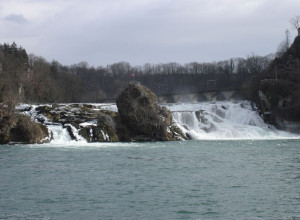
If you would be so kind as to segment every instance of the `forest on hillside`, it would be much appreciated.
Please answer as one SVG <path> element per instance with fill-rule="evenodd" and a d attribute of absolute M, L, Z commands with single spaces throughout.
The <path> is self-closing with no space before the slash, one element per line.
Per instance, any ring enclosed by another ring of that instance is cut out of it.
<path fill-rule="evenodd" d="M 72 65 L 63 65 L 54 60 L 50 62 L 42 57 L 31 54 L 27 54 L 26 50 L 15 43 L 10 44 L 8 43 L 0 44 L 0 102 L 11 103 L 56 103 L 67 102 L 71 103 L 90 102 L 102 102 L 115 99 L 118 95 L 127 85 L 131 81 L 136 81 L 140 82 L 149 88 L 158 95 L 215 90 L 228 89 L 241 89 L 252 76 L 264 72 L 274 58 L 274 55 L 262 56 L 257 56 L 253 55 L 246 58 L 233 58 L 228 60 L 216 62 L 206 63 L 193 62 L 183 65 L 176 63 L 154 64 L 147 64 L 140 66 L 132 66 L 127 62 L 120 62 L 109 65 L 96 67 L 90 66 L 86 62 L 82 62 Z"/>

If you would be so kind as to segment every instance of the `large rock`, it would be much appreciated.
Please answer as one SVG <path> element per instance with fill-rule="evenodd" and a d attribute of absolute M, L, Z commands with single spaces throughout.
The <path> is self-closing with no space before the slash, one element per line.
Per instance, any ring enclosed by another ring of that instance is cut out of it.
<path fill-rule="evenodd" d="M 0 118 L 0 144 L 17 143 L 32 144 L 50 142 L 51 136 L 48 131 L 47 127 L 41 124 L 35 122 L 28 116 L 15 114 L 8 117 Z"/>
<path fill-rule="evenodd" d="M 164 107 L 159 107 L 157 97 L 152 91 L 138 83 L 130 83 L 128 87 L 120 94 L 116 102 L 118 109 L 120 120 L 119 127 L 118 131 L 120 140 L 127 141 L 159 141 L 176 140 L 170 129 L 172 125 L 172 116 L 170 111 Z"/>

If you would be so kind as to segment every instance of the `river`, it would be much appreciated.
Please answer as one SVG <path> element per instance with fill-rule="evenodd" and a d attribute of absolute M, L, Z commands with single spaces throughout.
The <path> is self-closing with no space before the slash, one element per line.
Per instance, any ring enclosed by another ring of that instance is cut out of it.
<path fill-rule="evenodd" d="M 177 142 L 135 143 L 109 143 L 87 144 L 82 143 L 31 145 L 4 145 L 0 147 L 0 219 L 204 219 L 256 219 L 300 219 L 300 139 L 280 139 L 278 140 L 193 140 Z"/>
<path fill-rule="evenodd" d="M 53 133 L 54 139 L 50 144 L 37 145 L 0 145 L 0 219 L 133 219 L 161 219 L 236 220 L 300 220 L 300 139 L 299 135 L 277 130 L 264 122 L 250 101 L 234 102 L 167 104 L 167 106 L 172 112 L 176 125 L 193 140 L 169 142 L 133 143 L 87 143 L 82 138 L 72 141 L 67 131 L 57 124 L 47 125 Z M 116 110 L 116 105 L 103 105 L 103 107 Z M 35 115 L 34 107 L 31 114 Z"/>

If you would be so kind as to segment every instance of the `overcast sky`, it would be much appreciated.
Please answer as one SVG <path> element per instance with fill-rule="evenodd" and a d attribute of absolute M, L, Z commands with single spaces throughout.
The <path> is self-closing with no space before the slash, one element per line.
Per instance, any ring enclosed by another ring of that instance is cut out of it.
<path fill-rule="evenodd" d="M 264 55 L 275 52 L 278 46 L 285 36 L 285 30 L 290 27 L 289 20 L 293 17 L 300 14 L 300 0 L 160 0 L 9 0 L 0 0 L 0 43 L 10 43 L 14 41 L 26 49 L 27 53 L 33 53 L 43 57 L 50 61 L 54 59 L 65 65 L 75 64 L 85 60 L 92 66 L 103 66 L 125 60 L 133 65 L 154 64 L 172 62 L 183 64 L 194 61 L 201 62 L 219 61 L 235 57 L 246 57 L 251 54 Z M 296 31 L 291 31 L 292 40 L 296 35 Z"/>

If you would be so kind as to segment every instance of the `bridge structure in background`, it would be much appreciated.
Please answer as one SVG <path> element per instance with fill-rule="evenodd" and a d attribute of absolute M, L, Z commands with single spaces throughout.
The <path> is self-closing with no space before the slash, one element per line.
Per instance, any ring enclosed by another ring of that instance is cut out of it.
<path fill-rule="evenodd" d="M 202 102 L 224 101 L 236 101 L 243 100 L 246 98 L 243 94 L 243 90 L 241 89 L 223 89 L 218 90 L 202 91 L 194 92 L 190 92 L 180 91 L 176 93 L 168 94 L 163 93 L 157 94 L 159 104 L 160 103 L 181 103 Z M 108 103 L 112 103 L 116 102 L 116 97 L 110 97 L 112 98 L 107 98 L 103 100 L 103 102 Z"/>
<path fill-rule="evenodd" d="M 236 101 L 245 99 L 242 89 L 230 89 L 226 90 L 214 90 L 208 91 L 190 92 L 192 93 L 184 92 L 176 94 L 159 94 L 158 97 L 158 101 L 161 103 L 176 103 L 195 102 L 216 101 Z"/>

